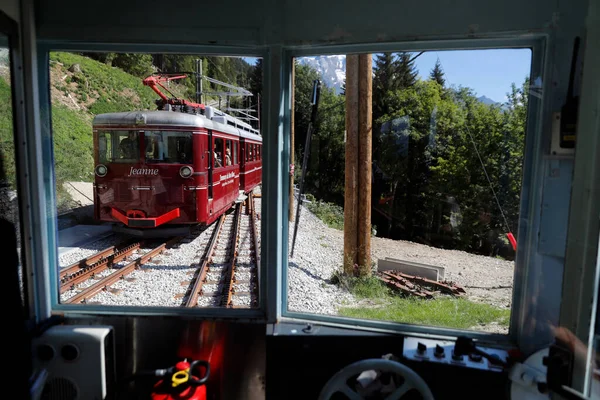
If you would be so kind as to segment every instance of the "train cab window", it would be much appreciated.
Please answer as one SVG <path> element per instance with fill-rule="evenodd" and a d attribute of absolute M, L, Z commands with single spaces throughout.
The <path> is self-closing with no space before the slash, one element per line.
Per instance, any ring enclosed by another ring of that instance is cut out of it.
<path fill-rule="evenodd" d="M 109 163 L 113 162 L 120 163 L 129 163 L 136 162 L 140 159 L 139 150 L 139 132 L 128 130 L 118 130 L 104 131 L 100 130 L 97 134 L 97 156 L 100 163 Z"/>
<path fill-rule="evenodd" d="M 114 158 L 122 162 L 136 162 L 139 158 L 139 133 L 134 131 L 128 131 L 124 132 L 118 133 L 114 136 L 118 142 L 118 156 Z"/>
<path fill-rule="evenodd" d="M 254 317 L 264 315 L 264 305 L 258 303 L 257 269 L 254 233 L 243 237 L 244 256 L 232 258 L 225 247 L 236 239 L 234 231 L 225 233 L 215 227 L 235 218 L 242 220 L 239 230 L 247 232 L 259 220 L 250 217 L 250 202 L 245 201 L 242 208 L 238 199 L 242 193 L 251 198 L 250 193 L 261 185 L 260 168 L 254 168 L 241 179 L 238 170 L 224 173 L 224 167 L 238 162 L 237 151 L 245 109 L 237 98 L 220 105 L 221 85 L 230 88 L 248 84 L 248 73 L 258 80 L 255 57 L 154 54 L 51 51 L 45 48 L 48 96 L 45 100 L 51 111 L 46 122 L 52 142 L 44 144 L 44 162 L 53 163 L 49 171 L 56 186 L 46 188 L 56 203 L 45 204 L 57 225 L 50 271 L 50 300 L 53 307 L 71 310 L 113 312 L 112 305 L 136 314 L 141 309 L 158 314 L 248 314 Z M 201 73 L 172 74 L 155 71 L 196 65 L 200 59 L 211 68 Z M 216 253 L 210 264 L 204 263 L 202 247 L 209 246 L 211 236 L 221 244 L 205 250 Z M 190 98 L 191 89 L 198 82 L 203 98 Z M 257 129 L 243 134 L 260 142 Z M 152 274 L 136 274 L 136 264 Z M 111 281 L 123 272 L 127 279 Z M 240 86 L 240 92 L 249 97 L 250 92 Z M 140 282 L 127 286 L 129 277 Z M 260 95 L 260 86 L 253 85 L 253 91 Z M 228 81 L 208 78 L 212 74 Z M 197 80 L 207 77 L 204 86 Z M 190 287 L 180 286 L 187 279 Z M 0 51 L 0 66 L 4 56 Z M 226 70 L 232 74 L 221 75 Z"/>
<path fill-rule="evenodd" d="M 151 163 L 164 163 L 187 164 L 192 163 L 193 159 L 192 144 L 192 132 L 149 131 L 145 131 L 146 162 Z"/>
<path fill-rule="evenodd" d="M 372 139 L 367 148 L 368 157 L 360 158 L 358 145 L 367 146 L 348 126 L 359 126 L 358 114 L 347 116 L 348 92 L 352 84 L 322 68 L 335 60 L 340 75 L 348 71 L 348 55 L 295 58 L 294 116 L 296 175 L 292 176 L 302 203 L 290 225 L 291 238 L 287 272 L 287 315 L 339 321 L 351 319 L 365 325 L 380 321 L 509 334 L 516 267 L 516 241 L 521 230 L 520 212 L 530 87 L 538 76 L 531 76 L 532 52 L 530 48 L 503 49 L 377 53 L 371 55 L 372 87 Z M 312 120 L 314 81 L 320 81 L 316 120 Z M 346 173 L 354 168 L 357 175 L 350 180 Z M 356 237 L 354 247 L 348 243 L 352 231 Z M 310 123 L 314 124 L 312 137 L 307 139 Z M 356 125 L 346 125 L 348 118 L 356 118 Z M 252 152 L 259 158 L 259 147 Z"/>
<path fill-rule="evenodd" d="M 113 150 L 112 148 L 113 146 L 112 134 L 109 132 L 99 132 L 98 135 L 98 158 L 100 163 L 106 163 L 114 161 Z"/>

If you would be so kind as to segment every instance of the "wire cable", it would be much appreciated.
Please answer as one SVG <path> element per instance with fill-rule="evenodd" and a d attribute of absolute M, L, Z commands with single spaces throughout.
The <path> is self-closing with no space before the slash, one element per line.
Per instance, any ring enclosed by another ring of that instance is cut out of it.
<path fill-rule="evenodd" d="M 492 184 L 491 180 L 488 174 L 482 159 L 475 142 L 473 137 L 470 132 L 467 126 L 466 131 L 470 138 L 478 158 L 482 166 L 485 175 L 493 195 L 499 208 L 501 214 L 505 224 L 509 232 L 512 232 L 509 225 L 506 217 L 503 210 Z"/>

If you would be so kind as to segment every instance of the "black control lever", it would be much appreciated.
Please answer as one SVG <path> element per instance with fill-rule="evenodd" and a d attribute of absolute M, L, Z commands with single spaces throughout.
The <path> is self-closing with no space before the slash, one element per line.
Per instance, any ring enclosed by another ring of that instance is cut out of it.
<path fill-rule="evenodd" d="M 487 359 L 490 363 L 500 365 L 507 368 L 509 364 L 498 357 L 487 353 L 477 348 L 473 340 L 473 339 L 465 337 L 458 337 L 455 343 L 454 354 L 459 355 L 463 355 L 476 354 L 481 356 Z"/>

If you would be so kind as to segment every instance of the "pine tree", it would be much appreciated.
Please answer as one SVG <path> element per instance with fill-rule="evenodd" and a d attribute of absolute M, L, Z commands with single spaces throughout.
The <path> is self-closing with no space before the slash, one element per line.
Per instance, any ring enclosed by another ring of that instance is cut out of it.
<path fill-rule="evenodd" d="M 430 79 L 435 81 L 442 87 L 444 87 L 445 83 L 444 73 L 440 62 L 439 58 L 438 58 L 434 67 L 431 71 L 430 74 Z"/>
<path fill-rule="evenodd" d="M 373 83 L 372 84 L 373 112 L 373 121 L 375 121 L 382 116 L 388 114 L 390 111 L 386 105 L 386 100 L 388 92 L 394 92 L 398 87 L 396 79 L 397 75 L 397 67 L 392 53 L 384 53 L 382 54 L 378 54 L 375 59 Z"/>
<path fill-rule="evenodd" d="M 411 87 L 415 85 L 417 81 L 418 72 L 415 66 L 414 61 L 409 53 L 402 52 L 404 53 L 399 53 L 398 58 L 396 62 L 397 79 L 398 87 L 403 88 L 407 88 Z"/>

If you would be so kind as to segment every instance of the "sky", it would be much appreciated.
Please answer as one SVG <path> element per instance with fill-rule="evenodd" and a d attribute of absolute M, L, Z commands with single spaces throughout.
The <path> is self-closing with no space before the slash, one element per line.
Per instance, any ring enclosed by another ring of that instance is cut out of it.
<path fill-rule="evenodd" d="M 510 91 L 511 84 L 514 83 L 519 87 L 530 74 L 532 52 L 528 49 L 496 49 L 492 50 L 465 50 L 429 51 L 422 54 L 415 59 L 415 66 L 421 78 L 427 79 L 437 60 L 439 57 L 448 87 L 452 85 L 469 87 L 473 89 L 478 97 L 484 95 L 496 102 L 502 103 L 506 101 L 506 93 Z M 243 58 L 252 65 L 256 62 L 256 58 Z"/>
<path fill-rule="evenodd" d="M 532 52 L 528 49 L 496 49 L 489 50 L 434 51 L 426 52 L 416 58 L 414 63 L 422 78 L 427 78 L 439 57 L 444 72 L 447 85 L 463 86 L 472 88 L 478 96 L 485 96 L 497 102 L 506 102 L 506 93 L 510 91 L 511 83 L 515 83 L 519 87 L 530 74 Z"/>

